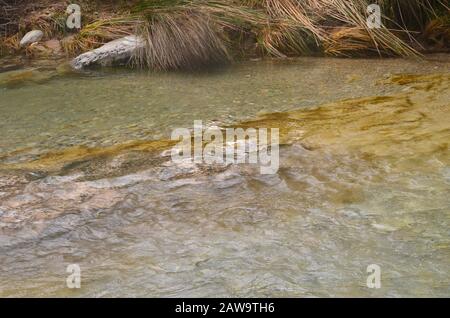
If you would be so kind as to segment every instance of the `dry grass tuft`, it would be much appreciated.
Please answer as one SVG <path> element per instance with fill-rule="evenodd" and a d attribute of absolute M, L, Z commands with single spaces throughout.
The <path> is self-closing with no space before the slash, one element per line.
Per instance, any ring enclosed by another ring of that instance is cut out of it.
<path fill-rule="evenodd" d="M 86 25 L 77 33 L 62 39 L 61 43 L 66 53 L 70 56 L 96 48 L 109 41 L 135 33 L 135 23 L 137 22 L 127 18 L 112 18 L 108 19 L 100 19 Z"/>
<path fill-rule="evenodd" d="M 450 43 L 450 15 L 445 17 L 438 18 L 430 21 L 425 28 L 423 35 L 424 41 L 433 48 L 434 51 L 445 51 L 448 47 Z"/>
<path fill-rule="evenodd" d="M 222 37 L 217 25 L 206 16 L 202 14 L 187 12 L 172 14 L 163 13 L 153 17 L 146 23 L 142 27 L 140 33 L 145 40 L 145 47 L 139 51 L 134 60 L 135 64 L 148 67 L 155 70 L 170 70 L 183 69 L 192 70 L 222 64 L 228 62 L 230 58 L 224 39 Z"/>
<path fill-rule="evenodd" d="M 1 38 L 0 41 L 0 56 L 11 54 L 19 50 L 20 46 L 19 44 L 20 42 L 20 38 L 18 34 L 14 34 L 14 35 L 7 37 Z"/>

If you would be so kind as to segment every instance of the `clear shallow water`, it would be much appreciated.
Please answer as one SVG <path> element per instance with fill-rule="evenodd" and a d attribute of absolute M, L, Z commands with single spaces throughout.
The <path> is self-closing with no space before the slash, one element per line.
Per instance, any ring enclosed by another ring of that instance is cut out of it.
<path fill-rule="evenodd" d="M 252 118 L 261 113 L 268 113 L 318 105 L 342 99 L 387 94 L 400 89 L 394 86 L 377 85 L 376 81 L 397 73 L 416 73 L 444 71 L 449 65 L 444 58 L 432 58 L 428 61 L 382 60 L 358 60 L 311 58 L 304 58 L 291 61 L 248 62 L 226 69 L 204 74 L 154 74 L 124 70 L 94 71 L 81 74 L 64 74 L 50 66 L 28 67 L 28 72 L 16 71 L 0 74 L 0 108 L 2 123 L 0 127 L 0 154 L 16 151 L 19 157 L 9 156 L 9 161 L 23 157 L 30 159 L 46 151 L 78 145 L 103 146 L 132 140 L 169 138 L 171 130 L 177 127 L 192 127 L 194 119 L 210 123 L 233 123 Z"/>
<path fill-rule="evenodd" d="M 51 79 L 1 88 L 2 131 L 2 163 L 0 170 L 0 296 L 336 296 L 449 296 L 450 237 L 448 232 L 450 219 L 449 80 L 447 75 L 389 77 L 394 73 L 449 74 L 448 57 L 430 61 L 302 59 L 290 62 L 248 62 L 218 73 L 195 75 L 165 74 L 153 75 L 123 71 L 78 75 L 52 75 Z M 201 165 L 175 165 L 161 154 L 168 144 L 147 141 L 124 148 L 127 141 L 165 139 L 173 127 L 191 127 L 194 118 L 221 124 L 236 123 L 245 127 L 280 127 L 282 140 L 280 168 L 276 175 L 260 175 L 257 167 L 242 165 L 213 168 Z M 66 265 L 78 263 L 82 271 L 82 288 L 74 291 L 65 287 Z M 382 269 L 382 289 L 374 290 L 366 288 L 366 266 L 377 263 Z M 284 113 L 261 116 L 257 114 L 275 111 Z M 370 97 L 341 102 L 345 98 Z M 95 147 L 89 152 L 79 145 Z"/>

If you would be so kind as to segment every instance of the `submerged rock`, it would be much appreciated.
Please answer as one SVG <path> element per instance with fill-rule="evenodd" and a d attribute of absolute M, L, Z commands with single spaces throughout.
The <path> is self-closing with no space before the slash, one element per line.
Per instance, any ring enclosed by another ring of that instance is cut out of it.
<path fill-rule="evenodd" d="M 52 39 L 44 42 L 36 42 L 29 45 L 27 49 L 29 54 L 34 57 L 38 57 L 42 58 L 49 57 L 56 58 L 61 56 L 62 52 L 61 46 L 59 41 L 56 39 Z"/>
<path fill-rule="evenodd" d="M 32 83 L 37 84 L 45 82 L 59 74 L 53 69 L 47 70 L 36 68 L 24 68 L 26 69 L 15 70 L 7 72 L 0 73 L 0 88 L 5 87 L 11 88 L 20 86 L 26 84 Z"/>
<path fill-rule="evenodd" d="M 25 36 L 21 39 L 20 44 L 21 47 L 26 46 L 33 43 L 38 42 L 40 41 L 44 34 L 43 33 L 41 30 L 33 30 L 25 34 Z"/>
<path fill-rule="evenodd" d="M 126 64 L 137 50 L 143 47 L 145 43 L 140 37 L 134 36 L 127 36 L 113 41 L 112 41 L 98 48 L 80 55 L 75 58 L 71 61 L 71 66 L 75 69 L 81 69 L 88 66 L 94 65 L 111 66 L 111 65 Z"/>
<path fill-rule="evenodd" d="M 56 39 L 52 39 L 44 42 L 44 46 L 48 48 L 48 49 L 52 51 L 52 53 L 56 54 L 60 53 L 62 48 L 61 47 L 60 41 L 59 41 Z"/>
<path fill-rule="evenodd" d="M 23 63 L 21 59 L 17 57 L 12 57 L 14 58 L 8 57 L 0 59 L 0 73 L 17 70 L 23 67 Z"/>

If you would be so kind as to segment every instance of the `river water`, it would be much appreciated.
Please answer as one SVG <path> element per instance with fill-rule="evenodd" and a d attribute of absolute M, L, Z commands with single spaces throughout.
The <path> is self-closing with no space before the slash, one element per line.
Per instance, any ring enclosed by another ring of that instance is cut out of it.
<path fill-rule="evenodd" d="M 450 297 L 450 92 L 450 56 L 433 54 L 424 60 L 303 58 L 284 61 L 247 61 L 225 69 L 195 74 L 171 73 L 152 73 L 122 69 L 72 73 L 57 65 L 29 65 L 24 68 L 0 73 L 0 296 L 22 296 L 113 297 L 117 296 L 216 297 L 393 296 Z M 172 162 L 167 154 L 171 146 L 170 133 L 176 127 L 192 128 L 194 119 L 209 125 L 280 129 L 280 167 L 276 174 L 263 175 L 255 164 L 215 165 Z M 75 263 L 81 268 L 81 289 L 68 289 L 66 267 Z M 381 289 L 367 288 L 367 265 L 381 266 Z"/>

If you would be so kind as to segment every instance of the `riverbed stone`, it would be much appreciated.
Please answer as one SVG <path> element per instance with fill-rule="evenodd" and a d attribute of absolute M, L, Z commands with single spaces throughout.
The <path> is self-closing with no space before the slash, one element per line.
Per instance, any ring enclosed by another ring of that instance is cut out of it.
<path fill-rule="evenodd" d="M 25 36 L 21 39 L 20 44 L 21 47 L 26 46 L 33 43 L 38 42 L 41 40 L 44 34 L 43 33 L 41 30 L 33 30 L 25 34 Z"/>
<path fill-rule="evenodd" d="M 76 70 L 93 65 L 109 66 L 116 65 L 120 65 L 128 63 L 134 53 L 146 44 L 142 38 L 135 36 L 128 36 L 109 42 L 98 48 L 80 55 L 75 58 L 71 61 L 71 66 Z"/>
<path fill-rule="evenodd" d="M 44 58 L 47 57 L 58 57 L 62 55 L 62 53 L 61 46 L 59 41 L 55 39 L 54 39 L 43 42 L 37 42 L 33 43 L 27 47 L 27 49 L 28 53 L 34 57 Z"/>
<path fill-rule="evenodd" d="M 57 54 L 61 52 L 61 45 L 59 40 L 55 39 L 51 39 L 49 40 L 44 42 L 44 46 L 45 46 L 53 52 L 51 53 Z"/>
<path fill-rule="evenodd" d="M 34 83 L 37 84 L 45 82 L 58 75 L 54 69 L 46 70 L 41 70 L 37 68 L 26 68 L 23 69 L 0 73 L 0 88 L 5 87 L 11 88 L 20 86 L 26 84 L 30 84 Z"/>

